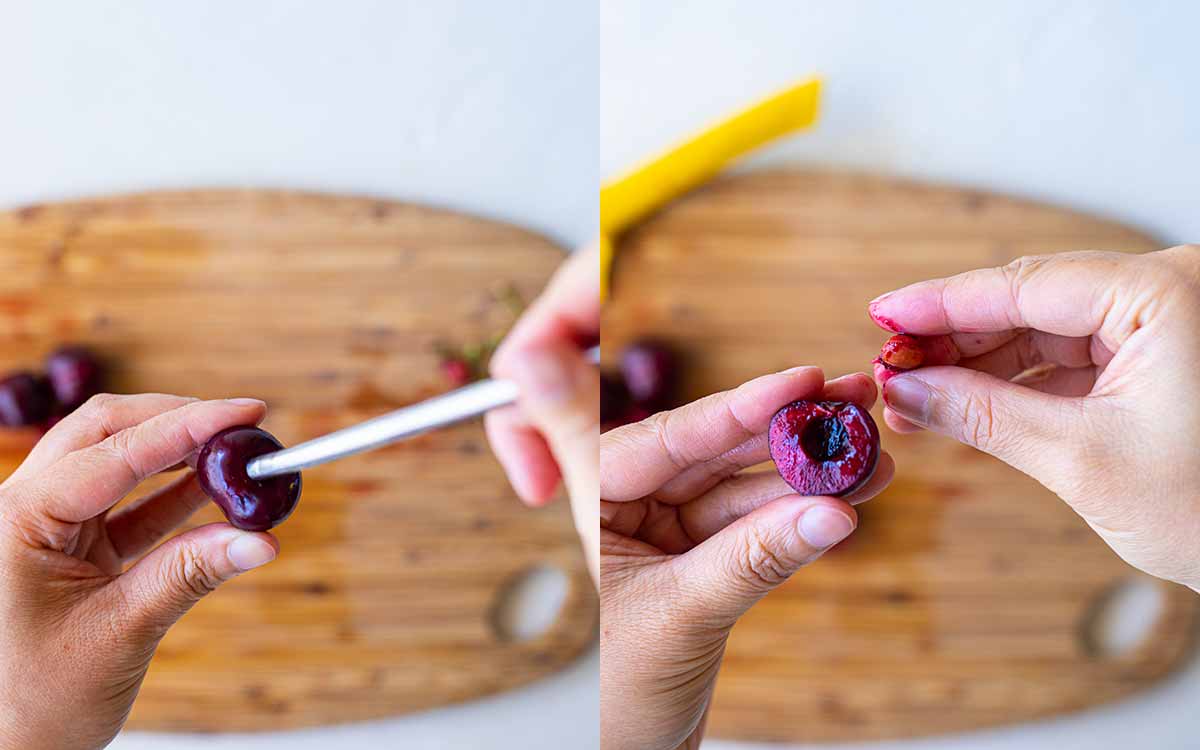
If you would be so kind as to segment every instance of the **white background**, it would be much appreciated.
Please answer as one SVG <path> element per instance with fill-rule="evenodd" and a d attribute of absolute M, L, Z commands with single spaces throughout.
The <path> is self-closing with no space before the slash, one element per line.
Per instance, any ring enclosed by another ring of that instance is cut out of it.
<path fill-rule="evenodd" d="M 1102 213 L 1143 227 L 1170 243 L 1200 240 L 1200 58 L 1196 49 L 1200 4 L 1189 2 L 962 2 L 798 2 L 794 0 L 678 3 L 604 0 L 601 17 L 601 170 L 607 178 L 707 123 L 779 87 L 818 72 L 826 77 L 825 113 L 819 127 L 753 157 L 751 164 L 788 162 L 875 170 L 995 189 Z M 862 745 L 877 750 L 950 750 L 1146 748 L 1200 748 L 1200 661 L 1183 676 L 1136 699 L 1059 721 L 943 739 Z M 705 750 L 727 750 L 761 746 L 712 741 Z"/>
<path fill-rule="evenodd" d="M 566 246 L 582 243 L 596 231 L 598 10 L 593 2 L 414 2 L 158 2 L 154 0 L 0 1 L 0 207 L 105 192 L 193 186 L 276 186 L 366 193 L 443 205 L 516 222 L 547 233 Z M 353 727 L 267 737 L 174 738 L 129 734 L 113 745 L 120 750 L 359 748 L 400 747 L 446 750 L 594 748 L 598 746 L 597 654 L 595 650 L 568 671 L 524 690 L 441 711 Z"/>

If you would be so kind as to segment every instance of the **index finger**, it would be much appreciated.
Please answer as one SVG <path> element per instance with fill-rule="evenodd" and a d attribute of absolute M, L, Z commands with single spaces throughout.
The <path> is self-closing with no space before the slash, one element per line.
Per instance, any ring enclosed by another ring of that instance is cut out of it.
<path fill-rule="evenodd" d="M 645 497 L 691 466 L 715 458 L 767 430 L 770 420 L 781 407 L 795 400 L 820 397 L 825 383 L 821 369 L 816 367 L 799 367 L 751 380 L 732 390 L 711 395 L 676 409 L 659 413 L 648 419 L 603 434 L 600 453 L 601 498 L 611 501 L 629 501 Z"/>
<path fill-rule="evenodd" d="M 148 393 L 132 395 L 99 394 L 65 417 L 47 432 L 32 449 L 13 476 L 20 478 L 36 474 L 71 452 L 101 441 L 122 430 L 142 422 L 150 418 L 199 399 L 163 394 Z"/>
<path fill-rule="evenodd" d="M 1023 257 L 1003 267 L 976 270 L 950 277 L 919 282 L 882 296 L 868 304 L 872 320 L 885 329 L 918 335 L 928 335 L 970 332 L 988 333 L 1030 328 L 1069 337 L 1088 336 L 1099 332 L 1111 306 L 1114 280 L 1137 256 L 1111 252 L 1077 252 L 1055 255 Z"/>
<path fill-rule="evenodd" d="M 248 399 L 221 400 L 190 403 L 151 418 L 135 426 L 122 430 L 99 442 L 68 454 L 53 464 L 40 475 L 26 479 L 21 483 L 31 490 L 27 495 L 35 505 L 29 510 L 61 522 L 79 523 L 104 513 L 146 478 L 183 461 L 218 432 L 229 427 L 254 424 L 261 420 L 266 410 L 264 402 Z"/>

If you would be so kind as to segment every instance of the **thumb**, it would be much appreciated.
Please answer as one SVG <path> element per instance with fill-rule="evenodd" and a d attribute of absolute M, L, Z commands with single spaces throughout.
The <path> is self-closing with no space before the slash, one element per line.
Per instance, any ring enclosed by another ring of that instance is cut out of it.
<path fill-rule="evenodd" d="M 682 593 L 691 611 L 716 620 L 705 624 L 719 627 L 729 627 L 756 602 L 802 567 L 815 560 L 825 551 L 850 535 L 857 526 L 857 514 L 851 506 L 837 498 L 789 495 L 779 498 L 743 517 L 674 561 L 687 569 L 679 572 L 677 580 L 691 582 Z"/>
<path fill-rule="evenodd" d="M 576 527 L 583 540 L 590 571 L 597 582 L 599 567 L 599 393 L 599 372 L 576 348 L 567 346 L 546 346 L 527 350 L 512 358 L 511 373 L 520 390 L 520 407 L 530 421 L 544 436 L 562 473 L 569 494 Z"/>
<path fill-rule="evenodd" d="M 1051 468 L 1050 459 L 1062 461 L 1054 449 L 1065 435 L 1077 434 L 1082 422 L 1083 400 L 1045 393 L 1000 379 L 986 373 L 959 367 L 932 367 L 891 377 L 883 387 L 883 399 L 888 408 L 909 421 L 991 454 L 1029 475 L 1044 480 L 1043 474 Z"/>
<path fill-rule="evenodd" d="M 223 522 L 197 528 L 172 538 L 141 559 L 116 581 L 123 599 L 131 605 L 130 617 L 135 628 L 144 628 L 161 635 L 196 603 L 223 583 L 246 571 L 262 566 L 274 559 L 278 551 L 278 542 L 271 534 L 241 531 Z"/>

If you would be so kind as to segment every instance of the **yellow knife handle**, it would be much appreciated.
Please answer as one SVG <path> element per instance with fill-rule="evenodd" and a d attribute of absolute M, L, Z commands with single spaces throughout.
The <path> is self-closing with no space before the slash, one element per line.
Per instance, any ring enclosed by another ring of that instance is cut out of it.
<path fill-rule="evenodd" d="M 736 158 L 780 136 L 810 126 L 818 114 L 821 84 L 818 78 L 788 88 L 762 101 L 706 130 L 601 188 L 601 234 L 613 237 L 657 209 L 709 179 Z"/>

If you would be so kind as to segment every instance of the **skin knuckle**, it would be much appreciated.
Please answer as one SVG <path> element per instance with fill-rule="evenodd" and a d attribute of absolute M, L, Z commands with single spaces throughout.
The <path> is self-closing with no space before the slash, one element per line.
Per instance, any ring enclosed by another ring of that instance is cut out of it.
<path fill-rule="evenodd" d="M 996 421 L 995 408 L 992 398 L 986 390 L 966 394 L 964 398 L 961 411 L 960 437 L 971 444 L 986 451 L 993 447 L 995 442 L 995 429 Z"/>
<path fill-rule="evenodd" d="M 79 539 L 78 526 L 51 516 L 40 510 L 51 504 L 53 499 L 47 489 L 37 482 L 24 481 L 5 494 L 5 499 L 0 499 L 0 503 L 6 506 L 0 519 L 5 521 L 8 528 L 15 533 L 15 537 L 34 547 L 43 547 L 66 552 L 71 552 Z"/>
<path fill-rule="evenodd" d="M 1021 309 L 1021 298 L 1022 290 L 1028 288 L 1033 279 L 1045 269 L 1050 260 L 1050 256 L 1040 255 L 1021 256 L 1001 269 L 1007 279 L 1010 291 L 1010 296 L 1016 309 Z M 1019 321 L 1013 321 L 1014 325 Z"/>
<path fill-rule="evenodd" d="M 93 417 L 100 415 L 111 413 L 120 401 L 120 397 L 111 393 L 104 392 L 93 395 L 81 406 L 79 411 L 83 412 Z"/>
<path fill-rule="evenodd" d="M 173 582 L 177 589 L 199 599 L 215 591 L 223 581 L 200 550 L 190 545 L 183 545 L 180 550 L 172 571 L 174 578 Z"/>
<path fill-rule="evenodd" d="M 1013 284 L 1018 285 L 1026 281 L 1044 269 L 1051 256 L 1043 255 L 1027 255 L 1016 258 L 1001 269 Z"/>
<path fill-rule="evenodd" d="M 686 456 L 682 454 L 675 444 L 670 426 L 671 412 L 665 411 L 654 414 L 642 422 L 652 433 L 663 453 L 677 469 L 681 471 L 691 465 Z"/>
<path fill-rule="evenodd" d="M 776 550 L 776 545 L 758 530 L 753 530 L 745 536 L 739 550 L 740 568 L 748 581 L 758 587 L 775 587 L 788 578 L 793 568 Z"/>
<path fill-rule="evenodd" d="M 142 476 L 139 463 L 136 459 L 134 449 L 134 437 L 133 430 L 123 430 L 112 435 L 102 443 L 103 447 L 126 467 L 130 474 L 138 477 Z"/>

